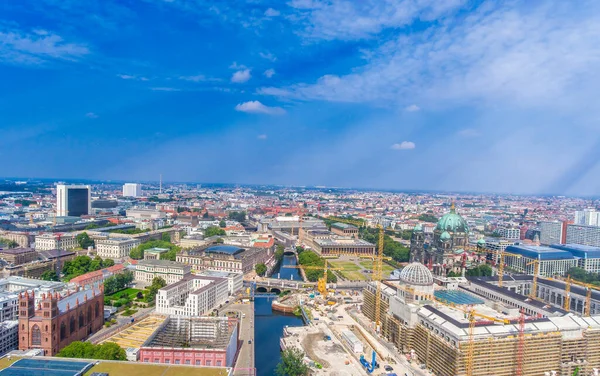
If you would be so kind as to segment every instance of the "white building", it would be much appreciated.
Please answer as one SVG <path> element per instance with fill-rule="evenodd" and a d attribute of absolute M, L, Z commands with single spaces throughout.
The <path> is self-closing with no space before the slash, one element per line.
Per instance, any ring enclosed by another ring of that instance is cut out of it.
<path fill-rule="evenodd" d="M 598 226 L 567 224 L 566 244 L 576 244 L 587 245 L 596 247 L 600 247 L 600 228 Z"/>
<path fill-rule="evenodd" d="M 79 243 L 78 242 L 75 234 L 62 234 L 44 233 L 35 237 L 35 250 L 38 251 L 55 250 L 53 249 L 70 250 L 79 247 Z"/>
<path fill-rule="evenodd" d="M 57 210 L 56 215 L 60 217 L 67 216 L 76 216 L 89 215 L 91 212 L 91 187 L 88 185 L 57 185 Z"/>
<path fill-rule="evenodd" d="M 16 320 L 18 317 L 18 294 L 12 293 L 0 293 L 0 322 L 12 320 Z"/>
<path fill-rule="evenodd" d="M 0 356 L 1 356 L 13 350 L 17 350 L 19 345 L 18 336 L 18 320 L 13 320 L 9 321 L 5 321 L 0 323 Z"/>
<path fill-rule="evenodd" d="M 204 315 L 225 302 L 229 296 L 228 291 L 228 283 L 226 279 L 189 275 L 175 283 L 159 290 L 156 296 L 156 312 L 164 314 L 191 317 L 196 317 Z"/>
<path fill-rule="evenodd" d="M 582 211 L 575 211 L 574 224 L 582 225 L 595 226 L 600 226 L 600 212 L 596 211 L 591 208 L 589 208 Z"/>
<path fill-rule="evenodd" d="M 520 239 L 520 234 L 521 230 L 519 228 L 503 227 L 499 227 L 496 231 L 502 238 L 515 240 Z"/>
<path fill-rule="evenodd" d="M 562 244 L 563 232 L 563 223 L 556 221 L 551 222 L 549 221 L 545 221 L 539 223 L 540 229 L 540 243 L 544 245 L 558 244 Z"/>
<path fill-rule="evenodd" d="M 140 240 L 133 238 L 114 238 L 110 239 L 102 239 L 96 240 L 96 247 L 97 255 L 102 258 L 106 258 L 117 259 L 128 257 L 132 249 L 133 249 L 141 244 Z"/>
<path fill-rule="evenodd" d="M 190 266 L 175 262 L 166 260 L 139 260 L 136 266 L 135 280 L 139 282 L 152 283 L 152 280 L 156 277 L 160 277 L 166 281 L 167 285 L 173 284 L 181 280 L 186 276 L 190 275 L 191 271 Z"/>
<path fill-rule="evenodd" d="M 123 197 L 140 197 L 141 195 L 142 189 L 141 184 L 133 183 L 127 183 L 123 185 Z"/>
<path fill-rule="evenodd" d="M 204 277 L 220 278 L 227 279 L 228 283 L 228 291 L 229 295 L 233 295 L 239 291 L 243 288 L 243 273 L 234 273 L 218 271 L 208 270 L 203 270 L 203 271 L 196 273 L 196 275 Z"/>
<path fill-rule="evenodd" d="M 534 274 L 534 260 L 539 261 L 539 276 L 546 276 L 565 275 L 570 268 L 578 266 L 578 260 L 571 252 L 564 250 L 542 246 L 513 245 L 506 248 L 506 252 L 519 255 L 521 257 L 508 255 L 505 258 L 507 267 L 518 272 L 528 274 Z"/>
<path fill-rule="evenodd" d="M 138 208 L 126 209 L 126 215 L 128 218 L 139 219 L 153 219 L 166 218 L 166 213 L 158 210 L 152 209 Z"/>

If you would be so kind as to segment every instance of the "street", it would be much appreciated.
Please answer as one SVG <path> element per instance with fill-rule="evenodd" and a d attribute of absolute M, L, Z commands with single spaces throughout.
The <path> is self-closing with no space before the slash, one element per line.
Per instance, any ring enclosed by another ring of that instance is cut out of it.
<path fill-rule="evenodd" d="M 255 376 L 254 351 L 254 302 L 250 302 L 245 304 L 241 303 L 237 304 L 233 304 L 219 312 L 222 314 L 231 311 L 240 313 L 240 326 L 239 335 L 241 343 L 241 347 L 234 369 L 234 375 L 241 376 Z M 251 344 L 247 342 L 251 340 Z"/>

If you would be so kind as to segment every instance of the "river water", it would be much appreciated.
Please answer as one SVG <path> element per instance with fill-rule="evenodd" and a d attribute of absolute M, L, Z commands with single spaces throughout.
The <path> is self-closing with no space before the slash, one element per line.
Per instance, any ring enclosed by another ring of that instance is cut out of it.
<path fill-rule="evenodd" d="M 271 311 L 271 303 L 274 298 L 258 297 L 254 300 L 255 318 L 255 365 L 258 376 L 271 376 L 275 375 L 275 369 L 280 360 L 280 353 L 279 340 L 283 333 L 284 326 L 302 326 L 304 324 L 301 318 L 291 315 L 285 315 Z M 277 278 L 279 273 L 279 277 L 283 279 L 302 280 L 297 268 L 282 268 L 274 271 L 271 278 Z M 294 256 L 283 256 L 282 265 L 296 265 L 296 260 Z"/>

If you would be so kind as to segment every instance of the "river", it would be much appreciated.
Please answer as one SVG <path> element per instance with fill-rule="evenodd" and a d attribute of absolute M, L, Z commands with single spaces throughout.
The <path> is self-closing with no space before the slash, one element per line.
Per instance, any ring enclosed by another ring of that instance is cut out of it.
<path fill-rule="evenodd" d="M 280 360 L 280 353 L 279 340 L 283 333 L 284 326 L 302 326 L 304 324 L 301 318 L 291 315 L 285 315 L 271 311 L 271 305 L 273 298 L 266 298 L 256 298 L 254 302 L 255 318 L 255 365 L 258 376 L 271 376 L 275 375 L 275 369 Z M 301 280 L 298 269 L 290 268 L 281 268 L 273 273 L 272 278 L 278 278 L 278 272 L 281 279 L 286 279 Z M 295 256 L 283 256 L 282 265 L 296 265 L 296 261 Z"/>

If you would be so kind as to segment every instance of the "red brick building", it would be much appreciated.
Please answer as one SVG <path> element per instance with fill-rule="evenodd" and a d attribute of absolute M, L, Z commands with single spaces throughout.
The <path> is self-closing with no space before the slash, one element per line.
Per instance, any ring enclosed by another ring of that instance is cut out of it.
<path fill-rule="evenodd" d="M 76 291 L 66 296 L 61 296 L 57 293 L 53 294 L 42 294 L 42 298 L 36 306 L 34 292 L 28 292 L 19 294 L 19 350 L 42 349 L 45 356 L 54 356 L 63 348 L 74 341 L 81 341 L 102 328 L 104 323 L 103 306 L 104 298 L 103 287 L 93 289 Z"/>

